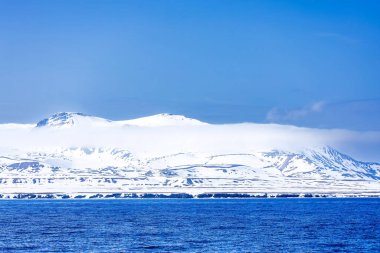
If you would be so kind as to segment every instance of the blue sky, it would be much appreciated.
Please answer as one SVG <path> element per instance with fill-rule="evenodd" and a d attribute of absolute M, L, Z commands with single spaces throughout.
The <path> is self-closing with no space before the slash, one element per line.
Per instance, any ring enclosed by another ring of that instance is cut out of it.
<path fill-rule="evenodd" d="M 342 128 L 358 130 L 380 130 L 380 1 L 311 1 L 272 1 L 268 0 L 256 1 L 89 1 L 4 1 L 0 2 L 0 122 L 34 122 L 58 111 L 77 111 L 112 119 L 125 119 L 163 112 L 182 114 L 202 120 L 217 123 L 240 122 L 270 122 L 320 128 Z"/>

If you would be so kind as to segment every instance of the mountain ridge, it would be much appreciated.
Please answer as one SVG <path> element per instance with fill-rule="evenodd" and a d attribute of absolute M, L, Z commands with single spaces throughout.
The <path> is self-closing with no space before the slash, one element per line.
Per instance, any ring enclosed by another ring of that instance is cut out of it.
<path fill-rule="evenodd" d="M 170 126 L 193 125 L 206 125 L 207 123 L 199 121 L 199 120 L 186 117 L 182 115 L 178 115 L 167 113 L 162 113 L 133 119 L 123 120 L 118 120 L 114 121 L 107 119 L 89 115 L 83 113 L 75 112 L 61 112 L 53 114 L 49 117 L 39 121 L 36 125 L 37 128 L 44 127 L 71 127 L 79 125 L 93 126 L 102 125 L 108 125 L 106 124 L 120 126 L 124 125 L 139 126 Z"/>
<path fill-rule="evenodd" d="M 380 163 L 363 162 L 341 152 L 327 142 L 342 133 L 334 132 L 325 136 L 326 131 L 250 124 L 232 125 L 217 125 L 209 124 L 179 115 L 159 114 L 136 119 L 121 121 L 113 121 L 80 113 L 56 113 L 48 118 L 38 122 L 33 128 L 22 128 L 10 125 L 0 128 L 0 136 L 3 140 L 0 144 L 0 196 L 17 196 L 17 194 L 67 194 L 72 197 L 82 195 L 88 197 L 98 194 L 110 193 L 121 194 L 137 194 L 154 193 L 177 194 L 181 193 L 193 195 L 220 193 L 253 194 L 323 194 L 369 196 L 380 195 Z"/>

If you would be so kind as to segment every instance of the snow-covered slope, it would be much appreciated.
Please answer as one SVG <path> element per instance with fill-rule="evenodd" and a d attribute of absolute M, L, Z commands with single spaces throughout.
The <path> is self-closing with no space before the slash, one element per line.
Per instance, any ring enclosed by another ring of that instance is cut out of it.
<path fill-rule="evenodd" d="M 206 125 L 207 123 L 194 119 L 185 117 L 181 115 L 177 115 L 164 113 L 163 114 L 159 114 L 151 116 L 135 119 L 123 121 L 118 121 L 117 123 L 121 125 L 126 124 L 126 125 L 143 126 L 153 127 L 166 126 L 187 126 Z"/>
<path fill-rule="evenodd" d="M 12 196 L 23 193 L 86 195 L 117 193 L 186 193 L 191 194 L 214 193 L 283 194 L 292 193 L 374 195 L 380 195 L 380 164 L 362 162 L 342 153 L 331 147 L 331 136 L 343 138 L 343 133 L 334 131 L 332 135 L 320 130 L 311 130 L 287 126 L 247 124 L 223 125 L 213 125 L 176 115 L 161 114 L 133 120 L 113 121 L 76 113 L 60 113 L 39 122 L 36 126 L 0 125 L 0 196 Z"/>
<path fill-rule="evenodd" d="M 82 113 L 68 112 L 62 112 L 55 114 L 48 118 L 42 120 L 37 123 L 36 127 L 69 127 L 78 126 L 83 127 L 102 126 L 107 125 L 110 121 L 102 118 L 86 115 Z"/>

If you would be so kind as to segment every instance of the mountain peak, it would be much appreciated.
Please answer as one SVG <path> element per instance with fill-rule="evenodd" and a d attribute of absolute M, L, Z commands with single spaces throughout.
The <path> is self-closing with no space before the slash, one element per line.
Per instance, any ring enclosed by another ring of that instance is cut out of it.
<path fill-rule="evenodd" d="M 50 117 L 42 120 L 37 123 L 36 127 L 44 127 L 48 126 L 53 127 L 71 127 L 75 125 L 87 125 L 97 123 L 104 123 L 109 122 L 109 121 L 105 119 L 87 115 L 82 113 L 76 112 L 61 112 L 54 114 Z"/>
<path fill-rule="evenodd" d="M 162 114 L 158 114 L 150 116 L 124 121 L 122 122 L 129 125 L 142 126 L 180 126 L 193 125 L 191 126 L 198 125 L 207 125 L 207 123 L 200 121 L 196 119 L 186 117 L 182 115 L 179 115 L 167 113 L 160 113 Z"/>

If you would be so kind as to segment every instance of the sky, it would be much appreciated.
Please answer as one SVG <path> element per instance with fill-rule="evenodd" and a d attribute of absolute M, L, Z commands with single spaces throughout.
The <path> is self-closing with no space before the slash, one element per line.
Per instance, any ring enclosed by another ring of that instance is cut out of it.
<path fill-rule="evenodd" d="M 254 1 L 210 1 L 170 1 L 60 0 L 54 1 L 0 0 L 0 122 L 35 122 L 59 111 L 74 111 L 116 120 L 133 118 L 165 112 L 184 115 L 212 123 L 254 122 L 287 124 L 315 128 L 340 128 L 361 131 L 380 131 L 380 1 L 297 0 L 291 1 L 258 0 Z"/>

